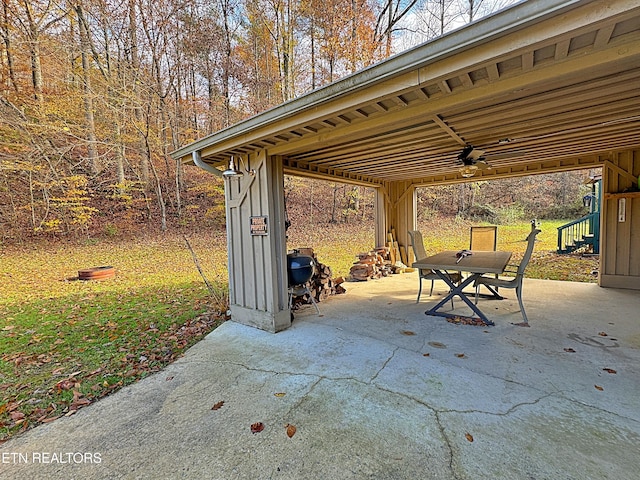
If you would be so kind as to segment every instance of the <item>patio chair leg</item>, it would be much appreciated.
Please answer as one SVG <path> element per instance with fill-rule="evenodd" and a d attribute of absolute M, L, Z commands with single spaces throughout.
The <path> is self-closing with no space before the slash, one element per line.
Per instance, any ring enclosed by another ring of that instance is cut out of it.
<path fill-rule="evenodd" d="M 422 281 L 423 281 L 422 277 L 419 277 L 419 290 L 417 298 L 416 303 L 419 303 L 420 295 L 421 297 L 422 285 Z"/>
<path fill-rule="evenodd" d="M 431 283 L 430 296 L 432 296 L 433 295 L 434 281 L 432 278 Z"/>
<path fill-rule="evenodd" d="M 525 324 L 528 324 L 528 321 L 524 307 L 522 299 L 522 285 L 519 285 L 516 289 L 516 293 L 520 307 L 521 311 L 524 321 Z"/>

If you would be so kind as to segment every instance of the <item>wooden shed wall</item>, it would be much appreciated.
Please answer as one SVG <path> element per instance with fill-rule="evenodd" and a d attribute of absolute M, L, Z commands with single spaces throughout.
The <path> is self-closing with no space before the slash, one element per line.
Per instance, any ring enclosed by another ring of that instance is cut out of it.
<path fill-rule="evenodd" d="M 600 276 L 599 284 L 604 287 L 627 288 L 640 290 L 640 193 L 638 189 L 638 177 L 640 173 L 640 149 L 613 153 L 610 161 L 605 162 L 603 168 L 603 202 L 601 220 L 601 243 Z"/>

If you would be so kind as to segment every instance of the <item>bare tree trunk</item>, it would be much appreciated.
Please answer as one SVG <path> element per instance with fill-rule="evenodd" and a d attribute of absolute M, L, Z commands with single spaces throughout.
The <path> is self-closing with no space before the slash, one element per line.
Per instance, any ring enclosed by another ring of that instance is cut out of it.
<path fill-rule="evenodd" d="M 90 51 L 88 38 L 88 34 L 81 5 L 76 5 L 75 9 L 77 15 L 81 50 L 82 73 L 83 93 L 83 103 L 85 120 L 87 132 L 87 150 L 91 171 L 94 175 L 98 174 L 100 170 L 97 147 L 96 130 L 94 114 L 93 95 L 91 87 L 89 58 Z"/>
<path fill-rule="evenodd" d="M 224 50 L 225 48 L 223 63 L 222 82 L 223 92 L 222 90 L 224 105 L 224 127 L 228 127 L 231 122 L 230 92 L 231 64 L 232 47 L 231 42 L 231 33 L 229 23 L 230 8 L 228 0 L 222 0 L 221 5 L 223 17 L 224 37 Z"/>
<path fill-rule="evenodd" d="M 333 201 L 331 215 L 331 223 L 337 223 L 336 215 L 337 203 L 337 193 L 339 188 L 338 184 L 334 184 L 333 193 Z"/>
<path fill-rule="evenodd" d="M 163 196 L 162 190 L 161 183 L 154 165 L 152 161 L 148 161 L 155 180 L 156 186 L 156 190 L 157 198 L 161 211 L 161 228 L 163 232 L 167 230 L 166 205 Z"/>
<path fill-rule="evenodd" d="M 121 137 L 121 131 L 119 122 L 116 121 L 115 125 L 116 133 L 115 132 L 116 165 L 117 183 L 120 185 L 124 185 L 126 178 L 125 179 L 124 163 L 124 146 Z"/>
<path fill-rule="evenodd" d="M 7 0 L 3 0 L 3 5 L 2 20 L 0 26 L 0 34 L 2 36 L 5 46 L 5 53 L 7 61 L 7 68 L 10 80 L 13 87 L 16 92 L 18 91 L 18 86 L 16 80 L 13 62 L 13 57 L 12 46 L 9 31 L 9 19 L 8 2 Z"/>
<path fill-rule="evenodd" d="M 464 213 L 466 209 L 465 187 L 465 183 L 460 183 L 458 186 L 458 213 Z"/>
<path fill-rule="evenodd" d="M 43 100 L 43 80 L 41 62 L 39 30 L 33 12 L 31 3 L 23 0 L 23 6 L 24 6 L 27 23 L 29 49 L 31 64 L 31 75 L 34 92 L 34 97 L 39 104 L 42 104 Z"/>
<path fill-rule="evenodd" d="M 133 108 L 135 120 L 141 123 L 143 119 L 139 77 L 140 73 L 138 41 L 137 37 L 138 23 L 136 16 L 136 11 L 135 0 L 128 0 L 128 16 L 129 24 L 128 28 L 130 53 L 130 69 L 132 76 L 130 80 L 134 94 L 134 100 L 135 104 Z M 140 168 L 142 181 L 146 187 L 149 182 L 149 161 L 147 155 L 140 155 L 141 159 Z M 146 142 L 147 141 L 141 133 L 138 142 L 141 153 Z"/>
<path fill-rule="evenodd" d="M 31 219 L 32 229 L 35 229 L 36 225 L 35 212 L 35 202 L 33 186 L 32 172 L 30 169 L 28 173 L 29 183 L 30 203 L 30 207 Z"/>
<path fill-rule="evenodd" d="M 312 224 L 313 224 L 313 204 L 314 192 L 313 183 L 311 183 L 310 190 L 310 213 L 309 211 L 310 218 L 309 223 Z"/>
<path fill-rule="evenodd" d="M 317 85 L 316 73 L 316 47 L 315 18 L 312 14 L 310 21 L 310 50 L 311 72 L 311 87 L 314 91 Z"/>

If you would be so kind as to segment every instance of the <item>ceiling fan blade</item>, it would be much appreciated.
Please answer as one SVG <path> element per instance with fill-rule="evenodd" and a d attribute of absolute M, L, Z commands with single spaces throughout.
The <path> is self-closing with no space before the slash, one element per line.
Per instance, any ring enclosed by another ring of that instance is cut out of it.
<path fill-rule="evenodd" d="M 531 153 L 532 152 L 528 151 L 518 150 L 520 151 L 515 151 L 496 153 L 488 153 L 485 158 L 492 161 L 497 160 L 516 159 Z"/>

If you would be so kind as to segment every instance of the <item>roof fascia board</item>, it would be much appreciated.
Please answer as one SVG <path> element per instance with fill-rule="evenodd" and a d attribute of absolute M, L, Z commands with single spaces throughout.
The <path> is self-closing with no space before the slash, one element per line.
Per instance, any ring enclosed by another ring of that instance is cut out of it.
<path fill-rule="evenodd" d="M 171 153 L 173 158 L 189 161 L 191 154 L 224 141 L 226 145 L 224 149 L 231 148 L 229 144 L 240 145 L 248 140 L 253 140 L 249 133 L 278 120 L 292 116 L 317 107 L 371 86 L 419 69 L 434 62 L 516 31 L 582 5 L 593 3 L 604 3 L 600 0 L 530 0 L 519 3 L 492 15 L 462 27 L 432 41 L 423 44 L 389 58 L 370 67 L 268 110 L 196 141 Z M 211 154 L 211 147 L 207 153 Z"/>

